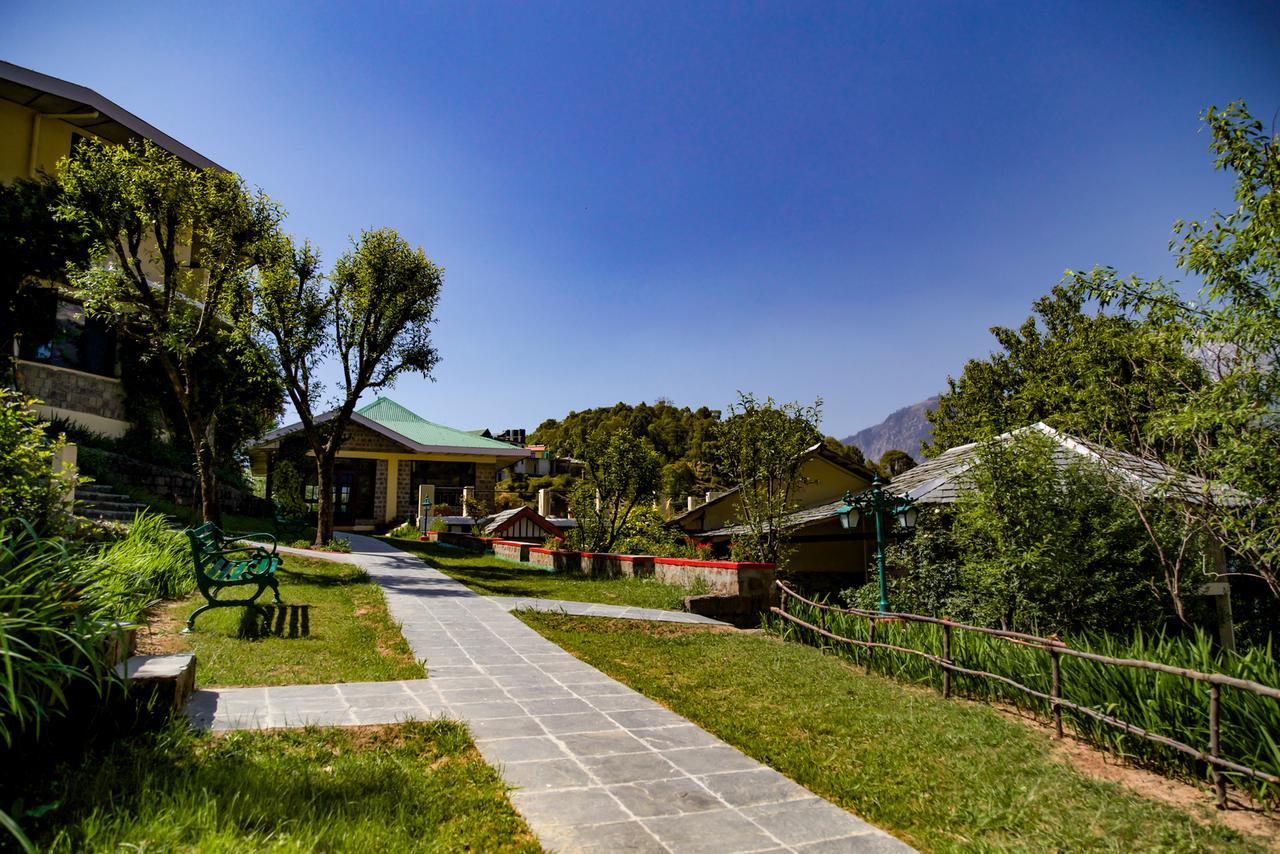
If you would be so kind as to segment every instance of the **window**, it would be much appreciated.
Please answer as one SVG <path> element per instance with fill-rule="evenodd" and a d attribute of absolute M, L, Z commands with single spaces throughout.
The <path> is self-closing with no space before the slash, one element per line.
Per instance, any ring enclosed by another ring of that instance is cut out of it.
<path fill-rule="evenodd" d="M 116 334 L 100 319 L 86 316 L 82 304 L 63 298 L 55 290 L 50 289 L 36 297 L 34 315 L 23 329 L 18 357 L 26 360 L 75 369 L 89 373 L 112 377 L 116 376 Z"/>

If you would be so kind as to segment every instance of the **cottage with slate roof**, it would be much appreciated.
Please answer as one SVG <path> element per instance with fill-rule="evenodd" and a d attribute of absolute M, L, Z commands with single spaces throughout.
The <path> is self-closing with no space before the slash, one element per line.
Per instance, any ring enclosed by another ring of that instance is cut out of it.
<path fill-rule="evenodd" d="M 434 486 L 436 506 L 461 509 L 464 490 L 471 489 L 477 501 L 492 504 L 497 472 L 530 455 L 526 450 L 494 439 L 430 422 L 389 398 L 381 398 L 355 411 L 335 465 L 334 526 L 344 530 L 378 530 L 399 522 L 416 513 L 416 498 L 421 484 Z M 267 481 L 267 496 L 271 496 L 274 467 L 291 436 L 300 436 L 300 422 L 271 431 L 248 449 L 253 473 Z M 315 502 L 315 469 L 308 450 L 308 461 L 302 472 L 308 480 L 307 497 Z M 316 419 L 322 422 L 333 416 L 332 411 Z"/>

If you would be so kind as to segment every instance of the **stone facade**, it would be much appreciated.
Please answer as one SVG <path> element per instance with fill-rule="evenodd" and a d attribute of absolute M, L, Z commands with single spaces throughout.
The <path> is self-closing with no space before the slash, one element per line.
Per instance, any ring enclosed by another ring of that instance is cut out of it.
<path fill-rule="evenodd" d="M 396 502 L 397 512 L 401 514 L 414 513 L 416 518 L 418 511 L 416 505 L 417 496 L 411 493 L 411 474 L 412 464 L 410 460 L 398 460 L 397 465 L 397 479 Z"/>
<path fill-rule="evenodd" d="M 374 524 L 381 524 L 387 517 L 387 491 L 388 461 L 383 459 L 376 460 L 373 509 Z"/>
<path fill-rule="evenodd" d="M 17 367 L 18 384 L 23 392 L 39 399 L 49 406 L 84 413 L 118 421 L 126 421 L 125 397 L 121 380 L 20 360 Z"/>
<path fill-rule="evenodd" d="M 351 424 L 348 429 L 341 447 L 343 451 L 389 452 L 394 453 L 401 453 L 406 452 L 404 446 L 372 430 L 357 424 Z"/>
<path fill-rule="evenodd" d="M 491 508 L 495 499 L 496 467 L 495 463 L 477 463 L 475 467 L 475 493 L 476 499 Z"/>

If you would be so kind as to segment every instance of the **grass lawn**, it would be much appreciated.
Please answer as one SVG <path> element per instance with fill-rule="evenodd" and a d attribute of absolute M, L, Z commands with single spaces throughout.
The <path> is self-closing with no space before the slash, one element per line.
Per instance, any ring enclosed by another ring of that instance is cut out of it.
<path fill-rule="evenodd" d="M 695 591 L 662 583 L 654 579 L 613 578 L 607 579 L 553 572 L 489 555 L 476 555 L 457 548 L 414 540 L 383 538 L 388 542 L 402 549 L 420 554 L 433 566 L 481 595 L 531 597 L 683 611 L 682 599 Z"/>
<path fill-rule="evenodd" d="M 923 850 L 1262 850 L 1263 844 L 1219 825 L 1207 826 L 1174 807 L 1138 796 L 1115 784 L 1094 780 L 1055 759 L 1052 738 L 975 703 L 943 700 L 938 694 L 863 672 L 814 648 L 759 635 L 679 626 L 524 612 L 519 616 L 551 640 L 600 669 L 695 722 L 759 760 Z"/>
<path fill-rule="evenodd" d="M 222 736 L 195 733 L 176 723 L 158 732 L 127 736 L 34 778 L 25 775 L 19 789 L 2 793 L 20 799 L 28 815 L 18 817 L 38 847 L 53 851 L 455 851 L 536 852 L 542 849 L 510 804 L 498 775 L 477 753 L 463 724 L 435 721 L 382 727 L 233 733 Z"/>
<path fill-rule="evenodd" d="M 180 635 L 188 617 L 204 601 L 199 594 L 161 605 L 150 620 L 149 633 L 139 637 L 140 652 L 194 652 L 197 656 L 197 678 L 201 687 L 302 684 L 423 678 L 425 672 L 387 612 L 383 593 L 363 569 L 351 564 L 287 555 L 278 573 L 282 598 L 286 605 L 307 605 L 308 632 L 304 635 L 300 611 L 295 632 L 292 614 L 266 632 L 245 608 L 216 609 L 200 614 L 193 634 Z M 270 603 L 271 595 L 268 590 L 259 601 Z"/>

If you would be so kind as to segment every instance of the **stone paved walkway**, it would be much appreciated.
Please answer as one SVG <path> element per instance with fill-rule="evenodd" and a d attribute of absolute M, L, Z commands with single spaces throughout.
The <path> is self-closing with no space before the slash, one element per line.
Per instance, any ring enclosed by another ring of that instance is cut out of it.
<path fill-rule="evenodd" d="M 569 654 L 514 618 L 494 599 L 479 596 L 413 556 L 372 538 L 351 536 L 354 554 L 334 557 L 362 564 L 384 589 L 390 611 L 417 656 L 428 661 L 429 679 L 400 682 L 198 690 L 187 711 L 195 725 L 213 729 L 376 723 L 440 716 L 468 723 L 480 752 L 515 789 L 510 798 L 544 846 L 554 851 L 793 852 L 911 851 L 910 847 L 839 808 Z"/>
<path fill-rule="evenodd" d="M 550 599 L 523 597 L 489 597 L 507 611 L 520 610 L 530 610 L 579 616 L 590 616 L 612 618 L 732 627 L 730 624 L 706 616 L 679 611 Z"/>

